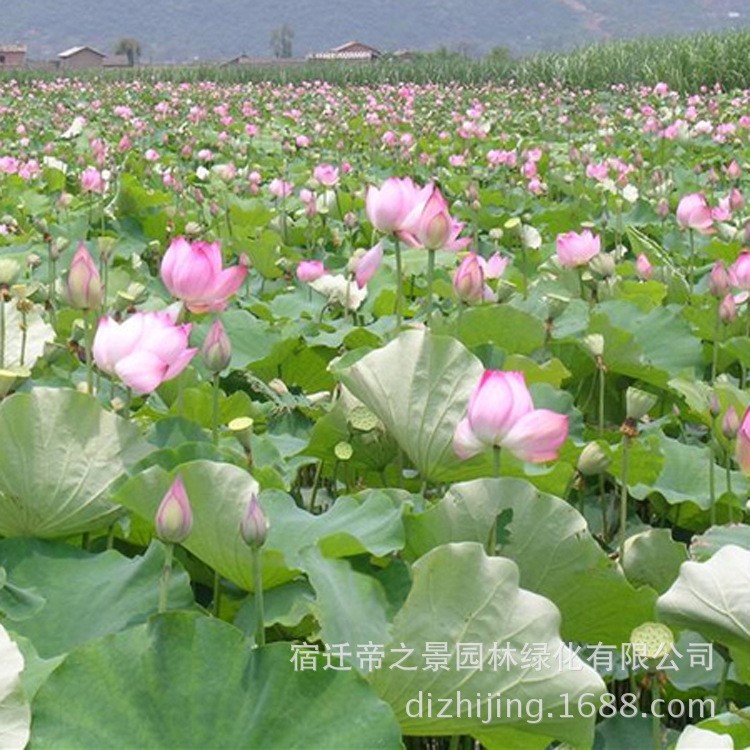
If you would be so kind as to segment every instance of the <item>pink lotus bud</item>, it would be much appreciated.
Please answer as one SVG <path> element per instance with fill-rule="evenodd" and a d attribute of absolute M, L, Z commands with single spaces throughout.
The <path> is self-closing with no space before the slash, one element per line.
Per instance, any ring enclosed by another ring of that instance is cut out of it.
<path fill-rule="evenodd" d="M 642 253 L 638 255 L 636 262 L 636 271 L 640 279 L 644 280 L 648 280 L 651 276 L 653 272 L 653 268 L 646 255 Z"/>
<path fill-rule="evenodd" d="M 715 392 L 712 392 L 709 398 L 709 411 L 712 417 L 716 418 L 719 414 L 721 410 L 721 406 L 718 398 Z"/>
<path fill-rule="evenodd" d="M 731 286 L 746 291 L 750 291 L 750 250 L 744 249 L 729 268 L 728 273 Z"/>
<path fill-rule="evenodd" d="M 709 284 L 709 290 L 712 295 L 718 298 L 722 297 L 728 293 L 730 289 L 730 280 L 728 271 L 723 261 L 717 260 L 714 264 L 710 273 Z"/>
<path fill-rule="evenodd" d="M 719 307 L 719 315 L 721 320 L 727 325 L 737 319 L 737 307 L 734 298 L 731 294 L 727 294 L 722 300 Z"/>
<path fill-rule="evenodd" d="M 732 188 L 729 195 L 729 204 L 731 211 L 740 211 L 744 208 L 745 204 L 745 200 L 743 195 L 741 191 L 737 188 Z"/>
<path fill-rule="evenodd" d="M 246 544 L 253 548 L 260 548 L 266 541 L 269 529 L 269 524 L 255 493 L 253 493 L 247 506 L 245 514 L 241 522 L 240 529 L 241 536 Z"/>
<path fill-rule="evenodd" d="M 680 201 L 677 210 L 677 220 L 682 229 L 691 229 L 705 234 L 711 231 L 713 224 L 712 212 L 706 200 L 705 196 L 701 193 L 695 193 L 684 196 Z"/>
<path fill-rule="evenodd" d="M 201 348 L 201 354 L 206 365 L 209 370 L 214 373 L 218 373 L 227 368 L 231 360 L 231 344 L 224 327 L 221 321 L 217 318 L 212 325 L 205 339 Z"/>
<path fill-rule="evenodd" d="M 241 262 L 236 266 L 224 269 L 221 247 L 218 242 L 210 243 L 199 241 L 191 243 L 181 236 L 172 241 L 163 258 L 160 269 L 162 281 L 173 296 L 184 301 L 187 308 L 192 312 L 199 313 L 220 311 L 225 309 L 229 298 L 236 293 L 246 278 L 248 271 L 246 262 Z"/>
<path fill-rule="evenodd" d="M 735 457 L 740 468 L 745 474 L 750 474 L 750 408 L 748 408 L 745 413 L 739 426 L 737 433 L 736 453 Z"/>
<path fill-rule="evenodd" d="M 383 248 L 381 243 L 377 243 L 376 245 L 356 259 L 351 270 L 354 274 L 357 285 L 360 289 L 364 288 L 377 271 L 381 264 L 383 259 Z"/>
<path fill-rule="evenodd" d="M 99 170 L 94 167 L 88 167 L 83 172 L 81 176 L 81 188 L 83 192 L 99 193 L 103 193 L 105 188 L 105 183 Z"/>
<path fill-rule="evenodd" d="M 483 300 L 485 284 L 484 279 L 484 274 L 480 260 L 476 253 L 471 252 L 467 255 L 456 270 L 453 277 L 453 289 L 455 294 L 458 299 L 469 304 L 477 303 Z"/>
<path fill-rule="evenodd" d="M 737 435 L 740 425 L 739 417 L 733 405 L 730 405 L 727 410 L 722 421 L 722 434 L 729 440 L 733 440 Z"/>
<path fill-rule="evenodd" d="M 327 273 L 322 261 L 313 260 L 311 261 L 301 261 L 298 265 L 296 271 L 296 275 L 299 280 L 304 283 L 309 283 L 319 278 Z"/>
<path fill-rule="evenodd" d="M 103 289 L 98 271 L 94 262 L 85 245 L 80 243 L 71 264 L 67 279 L 67 298 L 72 308 L 90 310 L 100 306 L 103 298 Z"/>
<path fill-rule="evenodd" d="M 190 534 L 193 523 L 193 517 L 187 493 L 181 477 L 177 476 L 162 500 L 156 513 L 155 520 L 156 534 L 164 542 L 174 544 L 181 544 Z"/>
<path fill-rule="evenodd" d="M 556 459 L 560 447 L 567 437 L 568 429 L 568 417 L 546 409 L 535 409 L 522 372 L 485 371 L 470 398 L 466 417 L 459 423 L 454 434 L 453 444 L 456 455 L 465 460 L 491 446 L 506 448 L 523 461 L 540 462 Z"/>
<path fill-rule="evenodd" d="M 585 230 L 580 234 L 572 231 L 564 234 L 558 235 L 556 241 L 556 254 L 561 265 L 568 268 L 572 268 L 586 265 L 593 258 L 601 252 L 601 242 L 599 236 L 593 235 L 591 231 Z"/>
<path fill-rule="evenodd" d="M 444 250 L 457 251 L 469 244 L 471 238 L 459 238 L 463 225 L 452 218 L 449 212 L 447 203 L 437 187 L 432 186 L 432 190 L 426 202 L 419 204 L 413 208 L 404 221 L 402 230 L 400 234 L 409 245 L 430 250 Z"/>
<path fill-rule="evenodd" d="M 275 198 L 285 198 L 292 195 L 294 187 L 293 183 L 284 181 L 284 180 L 277 178 L 270 182 L 269 187 L 269 191 Z"/>
<path fill-rule="evenodd" d="M 669 203 L 665 198 L 661 198 L 657 204 L 656 211 L 660 218 L 665 219 L 669 214 Z"/>
<path fill-rule="evenodd" d="M 742 173 L 742 169 L 736 160 L 732 160 L 732 161 L 727 167 L 725 171 L 728 178 L 732 180 L 737 180 L 741 177 Z"/>

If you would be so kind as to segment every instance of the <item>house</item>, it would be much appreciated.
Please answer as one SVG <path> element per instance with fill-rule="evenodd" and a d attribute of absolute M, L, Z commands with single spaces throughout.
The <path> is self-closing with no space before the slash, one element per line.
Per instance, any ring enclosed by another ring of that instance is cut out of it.
<path fill-rule="evenodd" d="M 325 52 L 315 53 L 308 56 L 308 60 L 316 60 L 325 61 L 332 60 L 355 61 L 373 61 L 378 59 L 382 56 L 380 51 L 372 47 L 357 41 L 351 41 Z"/>
<path fill-rule="evenodd" d="M 88 46 L 75 46 L 58 54 L 59 62 L 60 67 L 66 69 L 75 69 L 98 68 L 102 67 L 106 55 Z"/>
<path fill-rule="evenodd" d="M 0 69 L 25 66 L 26 62 L 27 47 L 25 45 L 11 44 L 0 45 Z"/>

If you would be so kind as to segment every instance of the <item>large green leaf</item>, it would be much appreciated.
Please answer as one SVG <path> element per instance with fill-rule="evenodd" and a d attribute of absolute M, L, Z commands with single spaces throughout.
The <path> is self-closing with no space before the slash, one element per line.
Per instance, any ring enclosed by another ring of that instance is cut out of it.
<path fill-rule="evenodd" d="M 430 549 L 446 542 L 469 541 L 486 542 L 495 519 L 505 511 L 512 510 L 512 518 L 506 529 L 510 539 L 501 547 L 500 554 L 515 561 L 520 569 L 520 585 L 548 598 L 562 611 L 562 636 L 567 639 L 618 645 L 627 641 L 633 628 L 652 617 L 656 592 L 646 588 L 636 590 L 590 535 L 585 519 L 571 506 L 559 498 L 539 492 L 533 485 L 523 480 L 503 478 L 480 480 L 454 485 L 443 499 L 423 513 L 406 518 L 408 554 L 417 558 Z"/>
<path fill-rule="evenodd" d="M 120 634 L 105 637 L 70 654 L 38 692 L 33 703 L 32 748 L 89 748 L 127 750 L 180 750 L 212 748 L 265 748 L 283 750 L 323 747 L 344 750 L 354 747 L 394 749 L 400 747 L 398 727 L 390 709 L 376 697 L 371 688 L 354 673 L 317 670 L 296 671 L 290 661 L 290 645 L 281 643 L 254 650 L 239 630 L 219 620 L 186 613 L 169 613 Z"/>
<path fill-rule="evenodd" d="M 439 480 L 450 476 L 460 463 L 453 450 L 452 440 L 455 427 L 464 416 L 470 395 L 483 373 L 482 364 L 463 345 L 451 338 L 431 335 L 423 331 L 412 330 L 404 333 L 384 347 L 371 352 L 350 366 L 334 366 L 334 373 L 359 400 L 378 416 L 423 476 L 431 480 Z"/>
<path fill-rule="evenodd" d="M 678 576 L 680 565 L 688 559 L 687 546 L 673 540 L 669 529 L 650 529 L 630 537 L 626 540 L 623 558 L 625 571 L 628 579 L 635 585 L 648 585 L 661 594 L 668 589 Z"/>
<path fill-rule="evenodd" d="M 60 537 L 101 527 L 114 520 L 121 511 L 109 501 L 113 485 L 132 466 L 149 452 L 150 448 L 141 437 L 135 425 L 106 411 L 91 397 L 71 390 L 36 388 L 32 392 L 13 395 L 0 405 L 0 535 L 12 536 Z"/>
<path fill-rule="evenodd" d="M 708 561 L 702 563 L 689 561 L 682 564 L 678 579 L 667 592 L 660 597 L 657 603 L 657 609 L 662 618 L 670 624 L 695 630 L 712 639 L 745 652 L 750 653 L 750 551 L 734 545 L 728 545 L 718 550 Z"/>
<path fill-rule="evenodd" d="M 117 496 L 117 500 L 146 519 L 153 519 L 159 504 L 177 473 L 183 478 L 193 512 L 194 521 L 191 533 L 183 546 L 227 578 L 247 590 L 253 590 L 252 553 L 240 536 L 240 524 L 251 496 L 259 491 L 258 484 L 246 471 L 229 464 L 200 460 L 181 465 L 171 474 L 159 467 L 153 467 L 133 478 L 122 487 Z M 291 580 L 304 568 L 301 550 L 316 543 L 327 557 L 344 557 L 369 552 L 376 555 L 385 555 L 403 547 L 404 535 L 400 505 L 383 492 L 374 491 L 364 494 L 361 499 L 341 496 L 329 511 L 321 515 L 314 515 L 298 507 L 289 495 L 274 490 L 260 494 L 261 504 L 270 524 L 269 536 L 263 548 L 263 572 L 264 588 L 275 587 Z"/>
<path fill-rule="evenodd" d="M 159 585 L 164 563 L 164 549 L 156 542 L 140 557 L 129 558 L 113 550 L 97 554 L 92 554 L 66 544 L 23 539 L 0 540 L 0 556 L 13 580 L 20 586 L 28 587 L 43 599 L 43 606 L 31 616 L 12 623 L 13 631 L 31 640 L 38 654 L 44 658 L 67 652 L 73 648 L 88 641 L 142 622 L 157 610 Z M 170 584 L 169 607 L 191 607 L 193 599 L 187 574 L 179 569 L 174 571 Z"/>
<path fill-rule="evenodd" d="M 481 544 L 474 543 L 442 545 L 426 554 L 413 567 L 413 585 L 407 600 L 393 622 L 392 648 L 407 647 L 422 655 L 429 644 L 445 644 L 449 668 L 432 670 L 421 667 L 419 657 L 409 659 L 402 667 L 391 668 L 402 656 L 388 649 L 381 669 L 372 673 L 372 682 L 379 694 L 392 705 L 406 735 L 438 735 L 471 734 L 491 750 L 513 748 L 542 748 L 555 738 L 586 747 L 592 741 L 595 717 L 585 719 L 578 714 L 577 703 L 584 696 L 595 704 L 605 688 L 601 678 L 566 647 L 559 638 L 560 612 L 545 598 L 519 588 L 519 570 L 514 562 L 500 557 L 487 557 Z M 467 715 L 465 705 L 461 717 L 437 718 L 439 699 L 452 700 L 451 712 L 455 714 L 458 694 L 475 706 L 477 699 L 482 703 L 481 718 Z M 457 669 L 457 644 L 482 644 L 481 668 Z M 524 663 L 522 651 L 533 644 L 549 657 L 538 664 Z M 505 712 L 506 700 L 518 698 L 523 709 L 521 719 L 513 711 Z M 493 661 L 492 650 L 496 643 L 499 651 L 504 649 L 514 663 Z M 539 708 L 528 700 L 537 699 L 544 708 L 543 720 L 533 724 L 531 713 Z M 503 715 L 497 716 L 495 698 L 500 698 Z M 426 710 L 427 695 L 433 699 L 431 716 Z M 423 708 L 420 717 L 417 702 L 421 696 Z M 404 671 L 404 666 L 418 666 L 414 671 Z M 571 713 L 564 719 L 566 701 Z"/>

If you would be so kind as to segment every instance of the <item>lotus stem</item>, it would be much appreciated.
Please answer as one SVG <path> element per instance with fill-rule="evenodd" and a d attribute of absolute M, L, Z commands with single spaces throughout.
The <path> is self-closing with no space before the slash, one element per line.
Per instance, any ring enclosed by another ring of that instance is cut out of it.
<path fill-rule="evenodd" d="M 715 475 L 714 452 L 714 448 L 713 439 L 709 443 L 709 483 L 710 505 L 709 513 L 710 515 L 710 526 L 716 526 L 716 498 Z"/>
<path fill-rule="evenodd" d="M 694 231 L 689 228 L 689 236 L 690 250 L 688 270 L 689 302 L 694 290 L 694 274 L 695 252 L 695 246 Z"/>
<path fill-rule="evenodd" d="M 167 608 L 168 591 L 171 575 L 174 550 L 174 545 L 170 543 L 164 543 L 165 553 L 165 558 L 160 583 L 158 607 L 158 612 L 161 613 L 165 612 Z"/>
<path fill-rule="evenodd" d="M 622 446 L 622 467 L 621 484 L 620 507 L 619 538 L 619 555 L 620 563 L 624 568 L 624 548 L 626 537 L 627 515 L 628 485 L 629 461 L 629 452 L 631 439 L 628 435 L 624 435 Z"/>
<path fill-rule="evenodd" d="M 403 315 L 402 310 L 403 287 L 402 270 L 402 263 L 400 241 L 396 236 L 394 240 L 396 264 L 396 295 L 395 308 L 397 332 L 401 329 Z"/>
<path fill-rule="evenodd" d="M 220 616 L 222 592 L 221 587 L 221 577 L 217 570 L 214 571 L 213 586 L 212 611 L 213 616 L 218 618 Z"/>
<path fill-rule="evenodd" d="M 26 350 L 28 335 L 28 326 L 26 309 L 24 306 L 21 310 L 22 323 L 21 324 L 21 333 L 20 366 L 23 367 L 25 363 Z"/>
<path fill-rule="evenodd" d="M 6 302 L 5 301 L 5 293 L 4 289 L 0 288 L 0 368 L 5 367 L 5 354 L 6 332 L 5 309 Z"/>
<path fill-rule="evenodd" d="M 651 681 L 651 701 L 652 723 L 652 742 L 653 750 L 661 750 L 661 720 L 656 711 L 656 703 L 660 696 L 659 685 L 656 673 L 650 673 Z"/>
<path fill-rule="evenodd" d="M 218 373 L 213 375 L 212 384 L 212 439 L 214 446 L 218 445 L 219 439 L 219 409 L 220 387 L 220 378 Z"/>
<path fill-rule="evenodd" d="M 606 384 L 605 367 L 603 361 L 598 361 L 599 377 L 599 402 L 598 406 L 599 428 L 600 437 L 604 435 L 605 427 L 605 388 Z"/>
<path fill-rule="evenodd" d="M 256 617 L 255 640 L 255 644 L 260 647 L 265 646 L 264 601 L 263 596 L 262 556 L 260 547 L 254 546 L 252 549 L 252 559 L 254 582 L 255 612 Z"/>
<path fill-rule="evenodd" d="M 724 661 L 722 672 L 718 689 L 715 708 L 717 713 L 721 711 L 725 701 L 725 693 L 729 670 L 731 666 L 731 660 L 728 652 L 726 653 L 722 653 L 722 657 Z"/>
<path fill-rule="evenodd" d="M 85 348 L 86 368 L 86 377 L 87 393 L 93 396 L 93 358 L 92 354 L 94 331 L 93 314 L 90 310 L 85 310 L 83 315 L 84 327 Z"/>
<path fill-rule="evenodd" d="M 427 282 L 426 316 L 426 321 L 429 326 L 431 320 L 433 304 L 433 287 L 436 250 L 428 249 Z"/>
<path fill-rule="evenodd" d="M 494 556 L 497 548 L 497 517 L 495 517 L 492 524 L 487 545 L 487 554 L 490 556 Z M 499 479 L 501 468 L 501 448 L 498 446 L 493 446 L 493 457 L 494 477 Z"/>

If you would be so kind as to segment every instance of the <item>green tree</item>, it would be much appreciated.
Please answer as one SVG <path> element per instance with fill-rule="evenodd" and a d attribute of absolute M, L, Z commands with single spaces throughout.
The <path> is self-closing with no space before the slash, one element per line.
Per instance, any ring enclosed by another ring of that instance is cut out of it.
<path fill-rule="evenodd" d="M 131 67 L 135 65 L 141 57 L 142 51 L 140 43 L 136 39 L 127 37 L 119 40 L 115 48 L 115 54 L 126 56 Z"/>
<path fill-rule="evenodd" d="M 285 23 L 283 25 L 274 29 L 271 35 L 271 48 L 274 57 L 278 59 L 288 59 L 293 57 L 293 50 L 294 30 L 289 24 Z"/>

